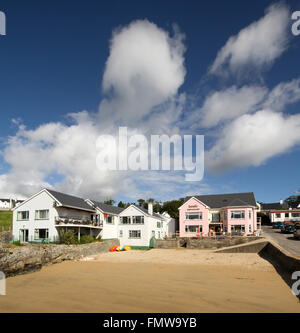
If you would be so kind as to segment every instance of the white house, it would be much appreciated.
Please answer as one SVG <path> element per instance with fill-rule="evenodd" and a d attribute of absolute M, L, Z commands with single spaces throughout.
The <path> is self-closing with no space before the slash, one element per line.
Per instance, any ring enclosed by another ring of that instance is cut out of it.
<path fill-rule="evenodd" d="M 125 209 L 123 208 L 122 208 L 106 204 L 88 199 L 88 200 L 85 201 L 94 208 L 96 212 L 95 216 L 98 222 L 99 220 L 102 227 L 103 225 L 103 229 L 102 229 L 100 234 L 102 239 L 109 239 L 118 238 L 119 218 L 119 214 Z"/>
<path fill-rule="evenodd" d="M 80 239 L 80 235 L 90 234 L 96 237 L 100 234 L 102 228 L 100 221 L 96 221 L 95 217 L 95 211 L 90 205 L 86 203 L 84 199 L 47 189 L 42 190 L 23 202 L 13 209 L 13 238 L 23 242 L 34 241 L 39 242 L 45 240 L 56 241 L 61 230 L 72 230 Z"/>
<path fill-rule="evenodd" d="M 88 199 L 84 199 L 47 189 L 43 189 L 13 209 L 13 235 L 14 239 L 24 242 L 31 242 L 54 241 L 58 240 L 61 231 L 73 231 L 77 236 L 79 240 L 82 235 L 90 235 L 104 239 L 119 238 L 121 245 L 142 246 L 149 246 L 150 240 L 154 235 L 158 240 L 168 236 L 172 236 L 175 232 L 175 221 L 166 213 L 161 214 L 153 213 L 153 205 L 150 201 L 148 212 L 146 209 L 132 205 L 125 209 Z"/>
<path fill-rule="evenodd" d="M 127 245 L 132 246 L 150 246 L 150 240 L 153 236 L 157 239 L 163 239 L 164 237 L 173 235 L 175 232 L 175 220 L 165 213 L 163 214 L 153 213 L 153 206 L 152 202 L 148 202 L 148 210 L 141 207 L 135 205 L 131 205 L 125 209 L 119 214 L 120 222 L 118 232 L 118 237 L 120 241 L 121 246 Z"/>
<path fill-rule="evenodd" d="M 0 199 L 0 209 L 2 209 L 7 210 L 12 208 L 12 200 L 10 199 Z"/>

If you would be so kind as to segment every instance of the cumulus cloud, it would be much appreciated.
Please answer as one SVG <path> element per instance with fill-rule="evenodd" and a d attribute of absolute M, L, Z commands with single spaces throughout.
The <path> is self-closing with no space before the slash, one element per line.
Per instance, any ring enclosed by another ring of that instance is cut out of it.
<path fill-rule="evenodd" d="M 226 75 L 230 73 L 235 74 L 249 70 L 249 68 L 260 70 L 270 66 L 286 49 L 288 45 L 288 28 L 290 17 L 289 10 L 287 6 L 283 4 L 275 4 L 268 8 L 264 17 L 243 29 L 236 36 L 231 36 L 225 45 L 220 50 L 209 71 L 212 74 L 217 74 Z"/>
<path fill-rule="evenodd" d="M 138 123 L 142 118 L 150 113 L 153 108 L 165 102 L 176 95 L 179 88 L 183 83 L 186 71 L 184 65 L 184 56 L 185 48 L 183 42 L 184 36 L 176 28 L 172 37 L 168 32 L 158 27 L 147 20 L 139 20 L 133 22 L 129 25 L 115 31 L 110 44 L 110 54 L 106 63 L 103 79 L 103 91 L 106 97 L 102 102 L 100 106 L 100 115 L 102 120 L 119 121 L 126 124 Z"/>
<path fill-rule="evenodd" d="M 265 162 L 270 158 L 279 154 L 285 153 L 300 142 L 300 115 L 287 115 L 269 110 L 262 110 L 253 114 L 249 114 L 239 117 L 229 124 L 224 128 L 220 137 L 213 147 L 206 153 L 206 166 L 211 170 L 215 172 L 223 172 L 235 167 L 258 166 Z"/>
<path fill-rule="evenodd" d="M 192 127 L 212 128 L 218 125 L 222 122 L 229 120 L 246 113 L 254 111 L 257 106 L 263 99 L 267 93 L 267 88 L 260 86 L 244 86 L 240 88 L 233 86 L 224 90 L 211 93 L 205 100 L 202 107 L 191 114 L 189 122 L 193 123 Z"/>

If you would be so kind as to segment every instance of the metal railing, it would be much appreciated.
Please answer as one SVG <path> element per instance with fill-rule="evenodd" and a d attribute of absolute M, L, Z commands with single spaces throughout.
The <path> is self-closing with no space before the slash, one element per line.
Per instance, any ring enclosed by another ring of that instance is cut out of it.
<path fill-rule="evenodd" d="M 89 219 L 83 219 L 75 217 L 66 217 L 59 216 L 55 217 L 55 223 L 58 225 L 68 225 L 68 224 L 72 225 L 76 225 L 93 226 L 97 226 L 101 227 L 103 226 L 103 222 L 102 221 L 98 222 L 93 221 Z"/>

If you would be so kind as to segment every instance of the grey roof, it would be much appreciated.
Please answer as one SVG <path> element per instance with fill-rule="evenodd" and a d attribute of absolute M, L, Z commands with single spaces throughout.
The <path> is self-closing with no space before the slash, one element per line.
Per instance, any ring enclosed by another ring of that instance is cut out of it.
<path fill-rule="evenodd" d="M 195 197 L 196 198 L 211 208 L 233 207 L 246 206 L 256 206 L 256 201 L 253 192 L 248 192 L 244 193 L 237 193 L 225 194 L 205 195 L 201 195 L 189 196 L 185 198 L 185 202 L 191 198 L 191 197 Z"/>
<path fill-rule="evenodd" d="M 96 207 L 100 208 L 103 212 L 108 213 L 115 214 L 119 214 L 125 209 L 119 207 L 110 205 L 103 203 L 92 200 L 90 200 L 94 205 Z"/>
<path fill-rule="evenodd" d="M 49 193 L 57 199 L 62 205 L 62 206 L 71 207 L 77 209 L 85 210 L 89 211 L 94 212 L 94 211 L 91 206 L 86 203 L 84 199 L 70 195 L 55 191 L 47 189 L 46 189 Z"/>
<path fill-rule="evenodd" d="M 274 210 L 274 209 L 276 210 L 281 209 L 288 208 L 288 205 L 284 202 L 281 206 L 280 202 L 276 203 L 261 203 L 261 210 Z"/>
<path fill-rule="evenodd" d="M 150 215 L 148 212 L 148 210 L 142 207 L 134 205 L 136 207 L 144 212 L 148 215 Z M 158 214 L 154 212 L 153 213 L 152 217 L 153 216 L 157 217 L 161 219 L 163 218 Z"/>

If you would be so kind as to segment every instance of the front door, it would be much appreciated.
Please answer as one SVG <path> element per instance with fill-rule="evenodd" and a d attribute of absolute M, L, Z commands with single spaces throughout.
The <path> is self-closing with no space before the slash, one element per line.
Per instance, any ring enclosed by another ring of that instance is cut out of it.
<path fill-rule="evenodd" d="M 19 239 L 21 243 L 28 242 L 29 240 L 29 230 L 27 229 L 20 229 L 19 234 Z"/>

